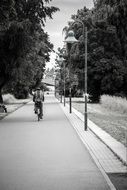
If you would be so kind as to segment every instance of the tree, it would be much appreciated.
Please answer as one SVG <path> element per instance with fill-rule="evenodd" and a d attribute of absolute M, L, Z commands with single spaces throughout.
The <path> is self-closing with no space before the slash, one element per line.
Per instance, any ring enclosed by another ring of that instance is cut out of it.
<path fill-rule="evenodd" d="M 127 92 L 125 86 L 127 79 L 127 69 L 125 56 L 123 54 L 123 50 L 121 47 L 121 41 L 118 35 L 116 28 L 108 22 L 106 15 L 104 15 L 104 7 L 101 6 L 101 2 L 98 1 L 98 5 L 96 5 L 95 10 L 89 10 L 85 8 L 77 11 L 77 15 L 72 15 L 72 19 L 74 20 L 73 25 L 69 23 L 69 28 L 73 28 L 76 37 L 79 41 L 78 45 L 74 44 L 71 48 L 71 59 L 73 71 L 76 73 L 78 73 L 79 89 L 84 89 L 84 73 L 85 51 L 83 33 L 83 29 L 81 24 L 75 21 L 76 19 L 80 19 L 88 29 L 88 92 L 92 97 L 92 101 L 97 102 L 99 101 L 101 95 L 105 93 L 112 95 L 119 95 L 126 96 Z"/>
<path fill-rule="evenodd" d="M 1 91 L 3 87 L 6 84 L 16 76 L 13 74 L 23 66 L 23 62 L 24 63 L 28 65 L 30 64 L 25 59 L 30 52 L 31 51 L 31 47 L 36 47 L 35 42 L 36 44 L 35 37 L 37 33 L 41 33 L 41 27 L 45 24 L 46 18 L 47 17 L 48 17 L 52 18 L 52 14 L 58 10 L 58 8 L 54 7 L 48 7 L 47 4 L 51 1 L 49 0 L 32 0 L 34 1 L 28 0 L 9 0 L 7 1 L 1 0 L 0 5 L 0 39 L 0 61 L 1 59 L 0 66 L 0 97 L 1 95 Z M 50 48 L 46 48 L 48 49 L 47 53 L 47 57 L 46 55 L 43 56 L 47 59 L 49 59 L 48 52 L 51 52 Z M 42 47 L 40 51 L 37 55 L 42 54 Z M 48 42 L 47 47 L 53 46 Z M 43 31 L 43 35 L 48 35 L 44 33 Z M 40 36 L 40 41 L 42 37 L 43 36 Z M 46 44 L 47 42 L 46 38 L 44 38 L 46 40 Z"/>
<path fill-rule="evenodd" d="M 60 93 L 64 94 L 64 83 L 65 81 L 66 90 L 65 95 L 68 96 L 69 96 L 69 92 L 70 84 L 71 82 L 72 96 L 78 95 L 77 94 L 78 78 L 77 73 L 75 73 L 72 67 L 72 63 L 71 60 L 68 59 L 68 55 L 66 54 L 67 52 L 65 54 L 65 49 L 63 48 L 58 48 L 58 54 L 57 52 L 58 57 L 57 55 L 55 62 L 56 66 L 55 64 L 56 70 L 56 78 L 58 82 L 59 80 L 59 88 L 58 86 Z"/>
<path fill-rule="evenodd" d="M 31 90 L 37 86 L 41 85 L 41 83 L 45 69 L 45 65 L 46 61 L 49 61 L 49 49 L 50 47 L 50 52 L 53 47 L 53 46 L 48 40 L 48 35 L 44 33 L 45 32 L 41 29 L 40 29 L 41 30 L 40 32 L 36 32 L 36 34 L 33 40 L 34 41 L 33 45 L 27 54 L 24 60 L 23 59 L 22 67 L 18 68 L 20 69 L 15 69 L 15 74 L 14 72 L 15 77 L 15 81 L 12 81 L 7 87 L 11 93 L 12 93 L 18 98 L 25 98 L 27 97 L 29 92 L 31 92 Z M 23 93 L 24 92 L 26 93 Z"/>
<path fill-rule="evenodd" d="M 126 26 L 127 18 L 127 1 L 125 0 L 97 0 L 96 3 L 95 9 L 95 13 L 94 14 L 96 19 L 94 20 L 99 20 L 106 19 L 106 20 L 109 24 L 114 26 L 116 29 L 118 37 L 120 41 L 122 53 L 123 58 L 126 59 L 127 59 L 127 24 Z"/>

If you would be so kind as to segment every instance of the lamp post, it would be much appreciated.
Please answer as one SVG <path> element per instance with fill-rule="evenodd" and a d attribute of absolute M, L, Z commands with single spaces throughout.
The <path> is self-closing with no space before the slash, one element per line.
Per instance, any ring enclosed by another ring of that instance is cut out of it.
<path fill-rule="evenodd" d="M 58 80 L 59 79 L 55 78 L 55 96 L 57 99 L 57 95 L 58 89 L 57 91 L 58 85 Z"/>
<path fill-rule="evenodd" d="M 78 19 L 77 18 L 73 24 L 75 24 L 77 22 L 81 24 L 83 28 L 83 34 L 85 49 L 85 61 L 84 65 L 85 63 L 84 68 L 85 79 L 84 84 L 84 95 L 85 103 L 84 118 L 84 129 L 86 132 L 88 124 L 87 125 L 88 118 L 87 120 L 88 115 L 87 110 L 87 101 L 88 97 L 87 90 L 87 28 L 84 24 L 83 21 L 82 21 Z"/>
<path fill-rule="evenodd" d="M 64 65 L 64 107 L 66 103 L 65 94 L 66 96 L 65 92 L 66 94 L 66 79 L 65 76 L 66 78 L 65 74 L 66 76 L 65 71 L 66 73 L 65 68 L 65 62 Z"/>
<path fill-rule="evenodd" d="M 66 49 L 67 48 L 63 47 L 62 52 L 62 61 L 64 65 L 64 107 L 66 103 L 65 95 L 66 97 L 66 76 L 65 63 L 65 59 L 63 58 L 66 54 Z"/>
<path fill-rule="evenodd" d="M 64 107 L 66 103 L 65 97 L 66 89 L 66 81 L 65 77 L 66 79 L 65 66 L 65 61 L 64 63 L 65 59 L 62 57 L 60 58 L 61 62 L 62 64 L 63 62 L 64 70 L 64 77 L 63 75 L 64 79 Z"/>
<path fill-rule="evenodd" d="M 83 29 L 83 34 L 85 49 L 85 56 L 84 71 L 85 76 L 84 79 L 85 77 L 84 82 L 84 96 L 85 104 L 84 108 L 85 106 L 84 113 L 84 130 L 87 131 L 87 124 L 88 126 L 87 121 L 88 121 L 87 116 L 88 115 L 87 110 L 87 100 L 88 96 L 87 91 L 87 27 L 85 27 L 84 23 L 82 23 L 84 22 L 78 19 L 76 19 L 74 23 L 71 25 L 77 24 L 75 23 L 80 23 L 82 25 Z M 68 32 L 68 38 L 64 41 L 67 42 L 72 43 L 74 42 L 72 38 L 70 41 L 69 34 Z M 74 37 L 74 34 L 73 35 Z"/>
<path fill-rule="evenodd" d="M 71 75 L 70 77 L 71 69 L 71 64 L 70 51 L 69 53 L 69 112 L 72 113 L 72 103 L 71 99 L 72 95 L 71 88 Z M 74 37 L 74 33 L 71 29 L 68 33 L 68 35 L 66 39 L 63 41 L 67 44 L 71 44 L 79 41 Z M 69 47 L 68 50 L 69 52 Z"/>
<path fill-rule="evenodd" d="M 55 98 L 56 96 L 56 77 L 55 79 Z"/>
<path fill-rule="evenodd" d="M 59 100 L 60 92 L 60 80 L 59 82 L 60 76 L 60 68 L 57 64 L 55 67 L 55 73 L 56 77 L 55 80 L 55 84 L 56 88 L 55 93 L 57 96 L 57 92 L 59 94 L 58 97 Z"/>
<path fill-rule="evenodd" d="M 64 64 L 64 77 L 63 75 L 64 79 L 64 107 L 65 105 L 65 65 L 64 61 L 65 59 L 61 56 L 63 55 L 60 55 L 58 61 L 61 65 Z M 62 92 L 61 94 L 61 104 L 62 102 Z M 62 81 L 62 78 L 61 79 Z"/>

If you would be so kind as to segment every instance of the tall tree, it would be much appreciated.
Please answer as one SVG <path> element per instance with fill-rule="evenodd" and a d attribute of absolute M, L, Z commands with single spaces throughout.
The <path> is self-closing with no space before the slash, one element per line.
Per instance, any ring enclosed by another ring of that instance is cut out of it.
<path fill-rule="evenodd" d="M 125 0 L 98 0 L 96 1 L 95 12 L 95 16 L 97 20 L 99 20 L 106 19 L 109 24 L 114 26 L 116 28 L 117 34 L 120 40 L 122 53 L 124 59 L 127 59 L 127 24 L 126 26 L 127 20 L 127 1 Z"/>
<path fill-rule="evenodd" d="M 90 10 L 85 8 L 77 11 L 77 15 L 72 15 L 72 19 L 74 20 L 73 25 L 69 25 L 69 27 L 74 29 L 76 38 L 79 40 L 78 46 L 74 44 L 71 49 L 71 57 L 73 65 L 73 70 L 78 73 L 79 79 L 79 88 L 84 90 L 84 79 L 83 75 L 84 71 L 85 53 L 84 41 L 83 34 L 83 27 L 80 23 L 76 22 L 75 23 L 76 19 L 80 19 L 88 29 L 88 93 L 92 95 L 94 101 L 99 101 L 100 95 L 105 93 L 113 95 L 117 94 L 127 96 L 127 92 L 125 86 L 127 81 L 126 77 L 127 73 L 127 67 L 125 63 L 126 61 L 121 46 L 121 42 L 117 32 L 116 28 L 107 21 L 107 17 L 104 14 L 103 7 L 98 5 L 98 11 Z"/>
<path fill-rule="evenodd" d="M 53 47 L 48 40 L 48 35 L 44 33 L 44 32 L 41 28 L 41 32 L 36 32 L 36 36 L 34 37 L 34 41 L 33 45 L 22 62 L 22 67 L 18 68 L 20 69 L 15 69 L 14 75 L 15 77 L 15 79 L 11 84 L 7 85 L 8 91 L 12 93 L 18 98 L 26 98 L 28 94 L 28 92 L 37 86 L 41 84 L 41 80 L 42 80 L 45 68 L 46 61 L 49 61 L 49 47 L 51 52 L 52 47 Z M 23 93 L 24 92 L 26 93 Z"/>
<path fill-rule="evenodd" d="M 1 0 L 0 3 L 0 96 L 1 94 L 1 90 L 6 83 L 11 80 L 14 76 L 15 70 L 20 68 L 22 65 L 26 56 L 30 51 L 31 47 L 36 47 L 36 46 L 35 44 L 34 46 L 36 33 L 41 31 L 40 28 L 45 24 L 46 18 L 47 17 L 48 17 L 52 18 L 52 14 L 58 10 L 58 8 L 54 7 L 50 7 L 46 5 L 51 1 L 49 0 L 26 0 Z M 25 63 L 27 64 L 27 62 L 25 59 Z M 47 50 L 50 51 L 50 48 Z M 48 45 L 50 44 L 49 42 Z"/>

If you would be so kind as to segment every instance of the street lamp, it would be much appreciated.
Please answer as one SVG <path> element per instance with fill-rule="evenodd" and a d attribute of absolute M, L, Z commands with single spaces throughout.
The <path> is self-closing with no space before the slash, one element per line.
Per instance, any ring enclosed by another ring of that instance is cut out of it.
<path fill-rule="evenodd" d="M 82 25 L 83 29 L 83 34 L 85 49 L 85 59 L 84 72 L 85 76 L 84 87 L 84 95 L 85 103 L 84 118 L 84 129 L 86 132 L 87 128 L 87 124 L 88 126 L 87 121 L 87 114 L 88 116 L 87 109 L 87 101 L 88 97 L 87 90 L 87 28 L 84 24 L 82 20 L 76 19 L 72 25 L 77 24 L 75 23 L 80 23 Z M 65 42 L 72 43 L 73 43 L 73 39 L 75 42 L 74 37 L 74 33 L 72 38 L 71 39 L 72 33 L 71 31 L 71 35 L 69 39 L 69 34 L 68 32 L 68 37 L 65 41 Z"/>
<path fill-rule="evenodd" d="M 59 54 L 59 57 L 58 62 L 60 63 L 61 67 L 64 62 L 64 59 L 61 54 L 60 56 Z M 64 107 L 65 105 L 65 63 L 64 65 Z M 61 104 L 62 102 L 62 91 L 61 93 Z M 62 81 L 62 78 L 61 79 Z"/>
<path fill-rule="evenodd" d="M 65 61 L 64 64 L 64 107 L 66 103 L 65 94 L 66 96 L 66 74 L 65 65 Z"/>
<path fill-rule="evenodd" d="M 58 90 L 57 92 L 58 84 L 58 80 L 59 79 L 55 78 L 55 96 L 57 99 L 57 94 Z"/>
<path fill-rule="evenodd" d="M 71 71 L 71 59 L 69 54 L 69 106 L 70 104 L 69 109 L 70 111 L 68 112 L 72 113 L 72 105 L 71 96 L 72 98 L 71 91 L 71 79 L 70 75 Z M 74 33 L 71 29 L 68 33 L 68 35 L 66 39 L 63 41 L 67 44 L 71 44 L 79 41 L 74 37 Z M 68 50 L 69 52 L 69 47 Z"/>
<path fill-rule="evenodd" d="M 82 20 L 76 19 L 74 23 L 72 24 L 76 24 L 76 22 L 81 24 L 83 28 L 83 34 L 85 49 L 85 60 L 84 71 L 85 75 L 84 88 L 84 93 L 85 103 L 84 118 L 84 129 L 86 132 L 87 128 L 87 124 L 88 126 L 87 121 L 88 121 L 87 118 L 88 113 L 87 112 L 87 101 L 88 97 L 87 90 L 87 28 L 84 24 Z"/>
<path fill-rule="evenodd" d="M 65 80 L 66 76 L 66 75 L 65 71 L 66 73 L 65 68 L 65 61 L 64 63 L 65 59 L 62 57 L 60 57 L 59 60 L 61 63 L 62 65 L 63 63 L 64 69 L 64 77 L 63 75 L 64 79 L 64 105 L 65 107 L 65 102 L 66 102 L 65 98 L 66 88 L 66 78 Z"/>
<path fill-rule="evenodd" d="M 65 61 L 64 56 L 66 56 L 66 48 L 64 46 L 62 49 L 62 61 L 64 65 L 64 107 L 66 103 L 65 95 L 66 97 L 66 74 L 65 65 Z"/>

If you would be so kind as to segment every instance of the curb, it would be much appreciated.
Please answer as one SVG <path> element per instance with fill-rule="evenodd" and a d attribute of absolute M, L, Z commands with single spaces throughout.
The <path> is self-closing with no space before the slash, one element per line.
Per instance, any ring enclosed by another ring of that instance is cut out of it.
<path fill-rule="evenodd" d="M 127 165 L 127 149 L 124 145 L 119 142 L 106 132 L 100 128 L 98 126 L 88 119 L 88 126 L 91 131 L 108 147 L 117 157 L 126 167 Z M 78 118 L 84 122 L 84 115 L 80 112 L 76 110 L 76 109 L 72 107 L 72 110 Z M 68 103 L 67 106 L 68 107 L 69 107 Z"/>
<path fill-rule="evenodd" d="M 68 116 L 69 113 L 66 113 L 65 109 L 61 103 L 60 106 L 64 112 L 66 116 L 72 125 L 75 131 L 82 142 L 86 147 L 90 154 L 93 160 L 100 171 L 102 175 L 107 183 L 110 189 L 111 190 L 116 190 L 115 186 L 114 185 L 111 181 L 107 174 L 98 160 L 92 150 L 89 145 L 84 139 L 84 138 L 81 133 L 79 130 L 78 132 L 78 130 L 71 121 L 71 117 L 70 119 Z M 77 116 L 74 112 L 72 113 L 75 114 Z M 90 131 L 92 132 L 91 129 Z"/>

